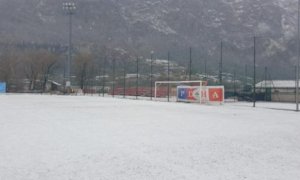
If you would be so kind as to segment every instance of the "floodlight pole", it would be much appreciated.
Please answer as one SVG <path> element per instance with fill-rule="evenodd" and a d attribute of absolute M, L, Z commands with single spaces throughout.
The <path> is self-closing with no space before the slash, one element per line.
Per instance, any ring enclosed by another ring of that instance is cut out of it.
<path fill-rule="evenodd" d="M 76 8 L 76 6 L 74 2 L 65 2 L 67 3 L 63 3 L 63 8 L 69 16 L 69 36 L 68 55 L 67 70 L 66 68 L 67 80 L 65 86 L 68 88 L 72 87 L 71 86 L 71 76 L 70 78 L 71 70 L 72 52 L 72 17 L 75 12 Z"/>
<path fill-rule="evenodd" d="M 300 0 L 298 0 L 298 19 L 297 26 L 298 32 L 297 47 L 297 51 L 298 55 L 297 64 L 296 81 L 296 111 L 299 112 L 299 77 L 300 55 Z"/>

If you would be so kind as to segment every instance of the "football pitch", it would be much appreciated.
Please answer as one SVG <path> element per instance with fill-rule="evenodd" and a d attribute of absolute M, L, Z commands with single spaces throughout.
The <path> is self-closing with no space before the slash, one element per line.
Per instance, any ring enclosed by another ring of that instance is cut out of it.
<path fill-rule="evenodd" d="M 229 103 L 222 106 L 214 106 L 193 104 L 158 102 L 143 100 L 132 100 L 116 98 L 92 96 L 62 96 L 40 95 L 12 95 L 0 95 L 0 180 L 18 180 L 89 179 L 138 179 L 175 179 L 236 180 L 247 179 L 251 180 L 276 179 L 298 180 L 300 176 L 300 114 L 292 111 L 274 110 L 289 105 L 277 104 L 272 104 L 271 108 L 258 107 L 252 109 L 248 103 Z"/>

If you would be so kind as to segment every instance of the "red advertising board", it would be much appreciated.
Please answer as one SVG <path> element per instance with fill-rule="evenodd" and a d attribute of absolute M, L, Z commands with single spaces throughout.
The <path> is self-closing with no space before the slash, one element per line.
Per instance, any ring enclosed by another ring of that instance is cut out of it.
<path fill-rule="evenodd" d="M 188 93 L 187 99 L 193 101 L 197 100 L 195 93 L 197 92 L 197 88 L 189 88 L 187 89 Z"/>
<path fill-rule="evenodd" d="M 212 102 L 223 102 L 224 100 L 224 95 L 223 88 L 209 88 L 208 91 L 209 97 L 209 101 Z"/>

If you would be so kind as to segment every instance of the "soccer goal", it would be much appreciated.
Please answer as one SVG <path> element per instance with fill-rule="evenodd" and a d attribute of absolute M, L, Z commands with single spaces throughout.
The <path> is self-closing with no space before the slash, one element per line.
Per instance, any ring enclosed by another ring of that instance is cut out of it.
<path fill-rule="evenodd" d="M 223 104 L 224 102 L 224 87 L 222 86 L 207 86 L 207 81 L 203 81 L 199 80 L 200 81 L 159 81 L 155 82 L 155 91 L 154 93 L 156 102 L 157 101 L 170 101 L 195 103 L 206 104 Z"/>

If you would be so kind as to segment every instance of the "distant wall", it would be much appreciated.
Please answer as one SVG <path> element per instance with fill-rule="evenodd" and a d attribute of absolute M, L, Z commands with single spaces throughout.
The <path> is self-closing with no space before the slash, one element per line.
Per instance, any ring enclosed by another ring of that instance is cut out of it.
<path fill-rule="evenodd" d="M 277 102 L 289 102 L 294 103 L 296 99 L 295 94 L 296 93 L 291 93 L 285 92 L 287 93 L 281 92 L 273 92 L 272 95 L 272 101 Z M 299 99 L 300 101 L 300 98 Z"/>

